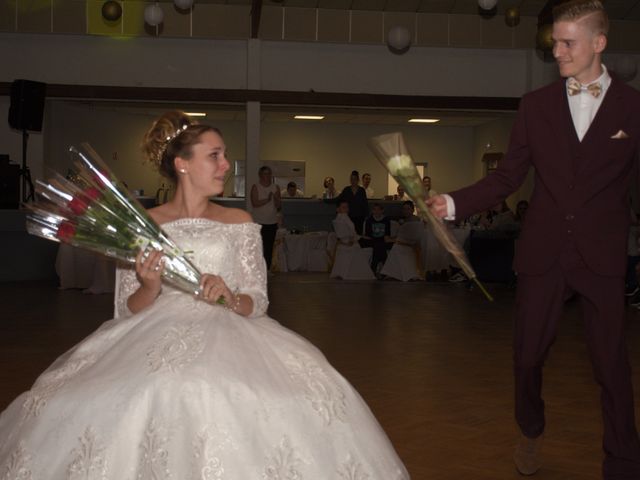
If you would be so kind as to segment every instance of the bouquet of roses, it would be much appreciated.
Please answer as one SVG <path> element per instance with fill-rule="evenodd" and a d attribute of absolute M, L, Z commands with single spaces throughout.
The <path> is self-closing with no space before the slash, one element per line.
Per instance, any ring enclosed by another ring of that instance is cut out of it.
<path fill-rule="evenodd" d="M 76 172 L 72 181 L 58 174 L 47 182 L 37 181 L 36 190 L 40 200 L 27 206 L 31 210 L 27 217 L 27 232 L 46 239 L 70 244 L 133 264 L 140 249 L 148 253 L 151 249 L 162 250 L 164 260 L 163 279 L 177 288 L 195 294 L 200 293 L 200 273 L 180 249 L 148 214 L 139 202 L 134 198 L 89 145 L 85 143 L 78 148 L 70 147 Z"/>
<path fill-rule="evenodd" d="M 494 300 L 477 278 L 476 274 L 462 249 L 442 220 L 435 217 L 426 204 L 426 193 L 418 171 L 408 151 L 401 133 L 397 132 L 370 138 L 369 145 L 377 158 L 403 188 L 407 194 L 413 201 L 420 216 L 431 225 L 435 236 L 443 246 L 456 260 L 469 279 L 473 280 L 489 301 Z"/>

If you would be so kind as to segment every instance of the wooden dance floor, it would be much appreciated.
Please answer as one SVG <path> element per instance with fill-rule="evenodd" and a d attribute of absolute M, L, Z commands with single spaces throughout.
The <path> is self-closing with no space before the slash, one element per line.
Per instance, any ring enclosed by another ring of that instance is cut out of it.
<path fill-rule="evenodd" d="M 389 282 L 345 282 L 328 279 L 326 274 L 287 273 L 270 278 L 270 315 L 319 347 L 338 370 L 360 391 L 389 435 L 414 480 L 487 480 L 518 479 L 511 458 L 516 431 L 512 414 L 511 329 L 514 291 L 504 286 L 489 285 L 497 300 L 490 304 L 476 291 L 467 291 L 463 285 Z M 113 315 L 111 295 L 86 295 L 74 290 L 61 291 L 47 283 L 0 284 L 0 301 L 4 308 L 0 321 L 0 410 L 31 385 L 38 374 L 59 355 Z M 547 428 L 543 454 L 543 468 L 534 478 L 541 480 L 587 480 L 600 478 L 601 426 L 598 389 L 593 380 L 584 340 L 578 302 L 569 303 L 545 372 L 545 394 L 547 406 Z M 640 311 L 628 309 L 628 340 L 637 399 L 640 395 Z"/>

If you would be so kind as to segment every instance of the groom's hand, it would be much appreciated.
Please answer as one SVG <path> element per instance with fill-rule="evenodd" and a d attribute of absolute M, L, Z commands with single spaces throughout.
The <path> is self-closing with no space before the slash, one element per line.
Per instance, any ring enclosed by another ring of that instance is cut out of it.
<path fill-rule="evenodd" d="M 443 195 L 436 195 L 429 198 L 426 202 L 432 213 L 438 218 L 445 218 L 448 214 L 447 205 L 447 201 Z"/>

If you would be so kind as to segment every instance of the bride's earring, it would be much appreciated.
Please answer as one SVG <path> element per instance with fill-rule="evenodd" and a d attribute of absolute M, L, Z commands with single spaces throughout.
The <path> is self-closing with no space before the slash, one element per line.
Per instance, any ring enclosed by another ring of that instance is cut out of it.
<path fill-rule="evenodd" d="M 186 169 L 180 169 L 179 171 L 181 174 L 185 174 L 186 173 Z"/>

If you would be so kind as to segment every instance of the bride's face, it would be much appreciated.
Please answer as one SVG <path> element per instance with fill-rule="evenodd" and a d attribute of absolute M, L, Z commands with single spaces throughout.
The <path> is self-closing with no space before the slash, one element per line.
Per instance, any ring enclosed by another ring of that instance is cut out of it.
<path fill-rule="evenodd" d="M 224 189 L 225 174 L 229 170 L 230 166 L 229 162 L 226 156 L 226 147 L 221 136 L 214 132 L 209 131 L 202 134 L 199 139 L 201 141 L 192 147 L 192 156 L 185 164 L 186 175 L 181 176 L 182 179 L 188 181 L 195 190 L 205 196 L 214 196 L 220 194 Z"/>

